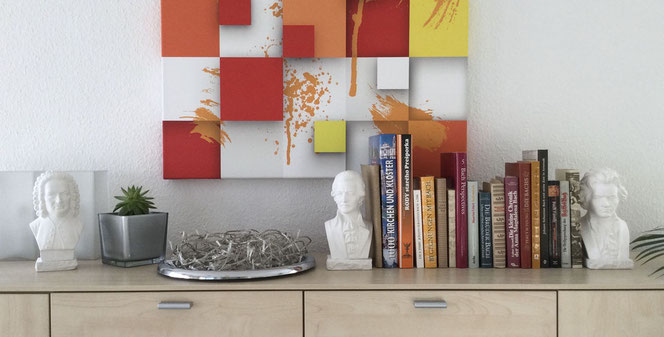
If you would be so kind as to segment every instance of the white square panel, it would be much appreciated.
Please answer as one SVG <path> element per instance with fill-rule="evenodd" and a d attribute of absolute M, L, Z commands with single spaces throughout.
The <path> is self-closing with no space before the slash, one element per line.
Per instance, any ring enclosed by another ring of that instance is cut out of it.
<path fill-rule="evenodd" d="M 411 58 L 410 63 L 410 103 L 412 107 L 424 110 L 430 110 L 435 120 L 466 120 L 468 115 L 467 100 L 467 58 Z"/>
<path fill-rule="evenodd" d="M 230 140 L 221 146 L 221 178 L 260 178 L 283 177 L 282 164 L 284 160 L 283 141 L 283 123 L 279 121 L 225 121 L 223 128 Z"/>
<path fill-rule="evenodd" d="M 283 53 L 282 30 L 283 25 L 282 14 L 282 1 L 268 0 L 251 0 L 251 25 L 240 25 L 236 26 L 226 25 L 220 26 L 220 53 L 221 57 L 282 57 Z"/>
<path fill-rule="evenodd" d="M 377 89 L 409 89 L 409 57 L 383 57 L 377 59 Z"/>
<path fill-rule="evenodd" d="M 195 113 L 196 109 L 203 108 L 210 110 L 215 116 L 220 117 L 219 103 L 220 99 L 220 80 L 219 75 L 220 59 L 216 57 L 162 57 L 163 75 L 163 121 L 176 121 L 191 120 Z"/>

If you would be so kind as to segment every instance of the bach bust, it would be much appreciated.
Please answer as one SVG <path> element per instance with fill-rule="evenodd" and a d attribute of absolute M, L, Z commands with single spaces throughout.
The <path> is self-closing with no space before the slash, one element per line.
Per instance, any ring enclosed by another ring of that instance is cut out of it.
<path fill-rule="evenodd" d="M 77 261 L 75 257 L 74 250 L 79 240 L 83 225 L 79 218 L 80 197 L 77 184 L 72 176 L 65 173 L 48 171 L 39 176 L 36 181 L 33 192 L 34 209 L 38 218 L 29 224 L 40 251 L 40 256 L 35 263 L 35 270 L 40 271 L 70 270 L 77 268 Z"/>
<path fill-rule="evenodd" d="M 372 260 L 369 256 L 372 236 L 372 227 L 362 218 L 361 209 L 365 194 L 365 186 L 360 174 L 353 171 L 345 171 L 336 175 L 332 187 L 331 195 L 334 199 L 338 208 L 335 218 L 324 222 L 330 251 L 327 262 L 327 268 L 331 270 L 372 269 Z"/>
<path fill-rule="evenodd" d="M 615 213 L 620 200 L 626 200 L 627 192 L 621 183 L 618 173 L 611 169 L 600 169 L 587 172 L 581 181 L 580 194 L 581 206 L 589 212 L 580 219 L 582 240 L 584 245 L 584 264 L 591 269 L 629 269 L 633 268 L 633 262 L 629 257 L 629 230 L 626 223 Z"/>

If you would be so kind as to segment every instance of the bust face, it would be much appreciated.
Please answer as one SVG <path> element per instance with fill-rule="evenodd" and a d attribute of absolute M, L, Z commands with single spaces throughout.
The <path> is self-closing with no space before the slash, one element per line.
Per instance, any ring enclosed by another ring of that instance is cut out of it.
<path fill-rule="evenodd" d="M 618 187 L 613 184 L 597 183 L 593 185 L 592 199 L 590 202 L 590 210 L 593 215 L 601 217 L 610 217 L 615 215 L 619 201 L 618 192 Z"/>
<path fill-rule="evenodd" d="M 60 179 L 52 179 L 47 181 L 44 187 L 44 195 L 45 207 L 49 215 L 60 218 L 64 217 L 68 214 L 70 206 L 70 197 L 71 199 L 69 188 L 66 182 Z"/>
<path fill-rule="evenodd" d="M 333 197 L 335 201 L 340 212 L 344 214 L 349 214 L 360 210 L 360 205 L 363 198 L 362 194 L 365 191 L 359 191 L 358 184 L 351 180 L 345 180 L 338 184 L 332 192 Z"/>

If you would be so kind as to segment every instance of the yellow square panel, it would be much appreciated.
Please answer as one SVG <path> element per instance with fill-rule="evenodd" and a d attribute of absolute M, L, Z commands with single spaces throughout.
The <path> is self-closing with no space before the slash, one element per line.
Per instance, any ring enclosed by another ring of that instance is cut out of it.
<path fill-rule="evenodd" d="M 314 121 L 314 147 L 315 153 L 342 153 L 346 152 L 346 121 Z"/>
<path fill-rule="evenodd" d="M 468 57 L 468 6 L 469 0 L 411 0 L 410 5 L 409 50 L 409 57 Z"/>

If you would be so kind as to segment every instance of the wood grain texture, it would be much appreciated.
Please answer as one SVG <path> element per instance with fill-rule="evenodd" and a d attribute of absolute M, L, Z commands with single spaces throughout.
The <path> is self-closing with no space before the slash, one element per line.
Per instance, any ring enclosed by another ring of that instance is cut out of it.
<path fill-rule="evenodd" d="M 155 265 L 130 268 L 120 268 L 104 265 L 97 261 L 79 261 L 78 270 L 54 273 L 35 273 L 34 262 L 21 262 L 0 262 L 0 293 L 17 292 L 102 292 L 125 291 L 196 291 L 257 290 L 573 290 L 620 290 L 625 289 L 664 290 L 664 278 L 647 277 L 654 267 L 631 270 L 548 269 L 535 270 L 521 269 L 429 269 L 375 269 L 367 271 L 327 271 L 323 266 L 299 275 L 257 281 L 229 282 L 186 282 L 157 275 Z M 317 263 L 324 263 L 326 257 L 316 256 Z"/>
<path fill-rule="evenodd" d="M 490 291 L 391 291 L 314 291 L 305 293 L 305 337 L 358 336 L 439 336 L 450 333 L 455 336 L 556 336 L 556 295 L 554 291 L 534 291 L 512 292 Z M 444 299 L 449 306 L 445 309 L 416 309 L 413 304 L 415 300 L 439 300 Z"/>
<path fill-rule="evenodd" d="M 644 337 L 655 336 L 659 337 L 664 335 L 664 292 L 660 291 L 560 291 L 559 296 L 559 337 L 592 336 L 602 337 L 635 336 Z"/>
<path fill-rule="evenodd" d="M 132 336 L 202 336 L 265 336 L 302 337 L 302 292 L 283 291 L 281 292 L 228 292 L 126 293 L 76 293 L 52 295 L 52 337 L 85 336 L 91 337 Z M 194 302 L 190 310 L 158 310 L 157 305 L 163 301 L 185 301 Z"/>
<path fill-rule="evenodd" d="M 49 298 L 47 294 L 0 294 L 0 337 L 49 337 Z"/>

